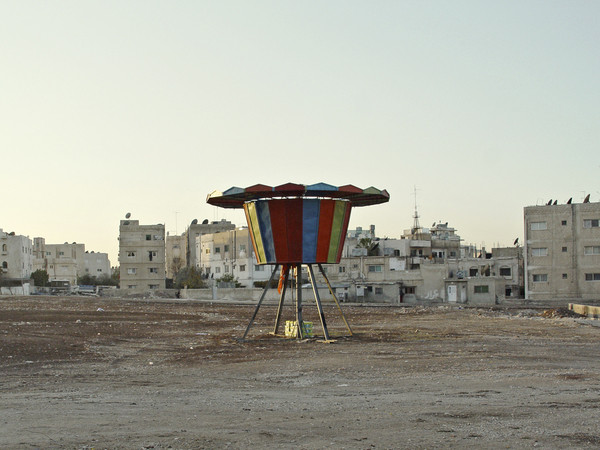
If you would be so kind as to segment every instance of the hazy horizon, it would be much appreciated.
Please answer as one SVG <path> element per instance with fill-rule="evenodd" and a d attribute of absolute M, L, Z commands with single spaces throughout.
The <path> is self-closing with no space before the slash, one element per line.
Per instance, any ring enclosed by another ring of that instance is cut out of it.
<path fill-rule="evenodd" d="M 0 229 L 46 239 L 46 243 L 82 242 L 87 250 L 108 253 L 112 265 L 117 265 L 119 221 L 129 212 L 143 224 L 164 223 L 171 234 L 181 234 L 193 219 L 230 220 L 238 226 L 246 225 L 243 213 L 206 205 L 206 194 L 234 186 L 326 183 L 388 189 L 390 203 L 353 210 L 350 228 L 376 226 L 378 236 L 398 237 L 413 224 L 415 186 L 421 226 L 447 221 L 467 243 L 508 246 L 523 235 L 523 207 L 551 200 L 581 202 L 585 195 L 600 201 L 598 149 L 600 141 L 600 61 L 598 55 L 600 3 L 580 1 L 432 2 L 362 1 L 294 2 L 290 1 L 164 2 L 120 1 L 0 2 L 0 42 L 2 97 L 0 104 L 0 140 L 3 194 L 0 210 Z"/>

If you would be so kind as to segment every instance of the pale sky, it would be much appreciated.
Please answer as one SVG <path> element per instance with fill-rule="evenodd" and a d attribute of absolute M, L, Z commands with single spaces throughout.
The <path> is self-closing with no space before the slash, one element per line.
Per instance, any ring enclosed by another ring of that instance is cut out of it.
<path fill-rule="evenodd" d="M 353 209 L 350 227 L 375 225 L 378 236 L 398 237 L 413 223 L 415 185 L 422 226 L 441 220 L 456 228 L 466 244 L 509 245 L 523 234 L 523 207 L 571 197 L 578 203 L 589 193 L 592 201 L 600 201 L 600 1 L 455 1 L 286 1 L 282 0 L 198 1 L 0 1 L 0 228 L 32 237 L 44 236 L 47 243 L 83 242 L 89 251 L 108 252 L 112 265 L 118 265 L 118 225 L 128 211 L 143 224 L 165 223 L 168 232 L 181 234 L 193 219 L 228 219 L 245 226 L 243 214 L 206 205 L 206 194 L 233 186 L 323 183 L 387 189 L 392 199 L 387 204 Z"/>

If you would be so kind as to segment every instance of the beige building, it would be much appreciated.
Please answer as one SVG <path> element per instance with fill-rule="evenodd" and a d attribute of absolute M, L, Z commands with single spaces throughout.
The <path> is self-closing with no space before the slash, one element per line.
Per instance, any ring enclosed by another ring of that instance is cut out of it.
<path fill-rule="evenodd" d="M 187 266 L 186 245 L 186 234 L 178 236 L 178 235 L 173 236 L 167 235 L 166 238 L 166 275 L 167 279 L 175 279 L 179 271 Z"/>
<path fill-rule="evenodd" d="M 152 225 L 140 225 L 138 220 L 120 220 L 119 247 L 120 277 L 120 288 L 135 292 L 143 292 L 165 288 L 166 269 L 165 264 L 165 228 L 164 224 Z"/>
<path fill-rule="evenodd" d="M 600 203 L 590 203 L 535 206 L 524 207 L 525 243 L 525 265 L 526 269 L 525 286 L 526 299 L 535 300 L 568 299 L 597 299 L 600 295 Z"/>
<path fill-rule="evenodd" d="M 47 244 L 44 238 L 40 237 L 36 237 L 33 244 L 34 264 L 34 270 L 45 270 L 48 274 L 50 282 L 68 282 L 72 287 L 78 283 L 78 278 L 86 274 L 99 278 L 111 276 L 110 262 L 107 253 L 102 253 L 90 252 L 85 250 L 85 244 L 79 243 Z"/>

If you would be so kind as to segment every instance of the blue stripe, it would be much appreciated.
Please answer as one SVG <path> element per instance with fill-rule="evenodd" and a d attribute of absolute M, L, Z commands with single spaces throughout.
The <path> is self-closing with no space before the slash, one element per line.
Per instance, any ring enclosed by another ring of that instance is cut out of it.
<path fill-rule="evenodd" d="M 269 210 L 268 201 L 257 201 L 256 204 L 257 213 L 264 250 L 265 254 L 266 262 L 271 263 L 275 263 L 276 261 L 274 243 Z"/>
<path fill-rule="evenodd" d="M 316 199 L 304 199 L 303 204 L 303 230 L 302 237 L 303 245 L 302 249 L 303 255 L 302 259 L 304 263 L 312 263 L 316 262 L 319 221 L 320 205 L 320 200 Z"/>

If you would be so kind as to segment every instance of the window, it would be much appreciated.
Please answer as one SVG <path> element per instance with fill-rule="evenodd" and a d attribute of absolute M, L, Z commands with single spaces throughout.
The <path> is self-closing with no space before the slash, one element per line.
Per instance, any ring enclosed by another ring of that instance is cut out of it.
<path fill-rule="evenodd" d="M 86 273 L 90 271 L 89 270 L 87 267 L 85 270 Z"/>
<path fill-rule="evenodd" d="M 568 248 L 566 247 L 562 247 L 562 252 L 567 252 L 568 250 Z"/>
<path fill-rule="evenodd" d="M 220 247 L 215 247 L 215 253 L 220 253 L 220 249 L 221 251 Z"/>
<path fill-rule="evenodd" d="M 246 265 L 240 265 L 239 267 L 239 271 L 241 272 L 245 272 L 246 270 Z"/>
<path fill-rule="evenodd" d="M 157 257 L 157 252 L 155 251 L 148 251 L 149 261 L 153 261 L 154 260 L 152 259 Z"/>
<path fill-rule="evenodd" d="M 98 268 L 97 271 L 98 272 L 102 272 L 102 269 Z M 87 269 L 86 268 L 86 270 L 87 270 Z"/>
<path fill-rule="evenodd" d="M 227 273 L 229 273 L 229 266 L 225 266 L 224 268 L 224 272 Z"/>
<path fill-rule="evenodd" d="M 584 255 L 600 255 L 600 246 L 585 246 L 584 249 Z"/>
<path fill-rule="evenodd" d="M 128 285 L 128 287 L 127 285 L 128 289 L 134 289 L 138 286 L 134 285 Z"/>
<path fill-rule="evenodd" d="M 511 268 L 509 267 L 501 267 L 499 271 L 500 275 L 501 276 L 510 277 L 512 274 Z"/>
<path fill-rule="evenodd" d="M 59 254 L 59 256 L 64 256 L 64 252 L 62 251 L 60 251 Z"/>
<path fill-rule="evenodd" d="M 405 294 L 415 294 L 416 292 L 416 287 L 412 286 L 406 286 L 405 289 Z"/>
<path fill-rule="evenodd" d="M 149 289 L 159 289 L 159 285 L 157 284 L 150 284 L 149 287 Z"/>
<path fill-rule="evenodd" d="M 149 268 L 149 272 L 154 274 L 158 274 L 158 268 L 154 267 L 153 268 Z"/>
<path fill-rule="evenodd" d="M 359 265 L 358 267 L 358 264 L 353 264 L 353 269 L 358 269 Z"/>
<path fill-rule="evenodd" d="M 548 275 L 546 274 L 534 274 L 533 277 L 533 282 L 547 282 L 548 280 Z"/>
<path fill-rule="evenodd" d="M 368 271 L 371 272 L 382 272 L 382 266 L 380 265 L 369 265 L 368 267 Z"/>
<path fill-rule="evenodd" d="M 2 247 L 2 251 L 5 252 L 7 251 L 7 244 L 3 244 Z"/>
<path fill-rule="evenodd" d="M 346 271 L 346 267 L 344 266 L 339 266 L 338 268 L 338 272 L 341 273 L 347 272 Z"/>
<path fill-rule="evenodd" d="M 594 228 L 599 227 L 599 219 L 587 219 L 583 221 L 583 228 Z"/>
<path fill-rule="evenodd" d="M 530 229 L 533 231 L 546 230 L 547 228 L 547 223 L 545 222 L 531 222 L 530 225 Z"/>
<path fill-rule="evenodd" d="M 474 286 L 474 293 L 489 293 L 489 286 L 487 285 L 478 285 Z"/>
<path fill-rule="evenodd" d="M 173 248 L 174 249 L 178 249 L 181 247 L 178 245 L 173 245 L 172 249 Z"/>
<path fill-rule="evenodd" d="M 375 294 L 378 295 L 383 295 L 383 288 L 381 287 L 376 287 L 375 290 Z"/>
<path fill-rule="evenodd" d="M 600 281 L 600 273 L 586 273 L 585 276 L 585 280 L 588 281 Z"/>
<path fill-rule="evenodd" d="M 255 271 L 264 271 L 264 266 L 260 265 L 255 265 L 254 268 Z"/>
<path fill-rule="evenodd" d="M 562 274 L 562 279 L 567 279 L 568 277 L 569 276 L 565 273 Z"/>
<path fill-rule="evenodd" d="M 239 249 L 240 252 L 245 252 L 246 250 L 246 245 L 244 244 L 240 244 Z"/>
<path fill-rule="evenodd" d="M 567 225 L 567 221 L 566 220 L 562 220 L 561 223 L 562 226 L 566 226 Z"/>
<path fill-rule="evenodd" d="M 210 249 L 208 248 L 206 248 L 205 252 L 206 254 L 210 254 Z"/>
<path fill-rule="evenodd" d="M 450 258 L 456 258 L 456 252 L 454 251 L 450 251 Z"/>
<path fill-rule="evenodd" d="M 229 252 L 229 245 L 224 245 L 224 252 Z"/>
<path fill-rule="evenodd" d="M 469 275 L 470 277 L 474 277 L 478 275 L 478 268 L 473 268 L 473 267 L 469 269 Z"/>
<path fill-rule="evenodd" d="M 7 261 L 3 261 L 2 263 L 2 267 L 3 269 L 7 269 L 8 267 L 8 263 Z M 52 266 L 51 267 L 52 269 Z"/>
<path fill-rule="evenodd" d="M 148 233 L 145 237 L 145 238 L 147 241 L 151 240 L 151 235 L 149 234 Z"/>
<path fill-rule="evenodd" d="M 216 267 L 215 269 L 215 273 L 220 273 L 221 271 L 220 267 Z"/>
<path fill-rule="evenodd" d="M 548 249 L 546 248 L 532 248 L 532 256 L 536 256 L 540 257 L 547 256 L 548 254 Z"/>
<path fill-rule="evenodd" d="M 136 274 L 136 268 L 128 268 L 127 271 L 127 273 L 131 275 Z"/>
<path fill-rule="evenodd" d="M 127 252 L 127 257 L 134 257 L 136 256 L 136 252 L 132 251 L 128 251 L 130 252 Z"/>

